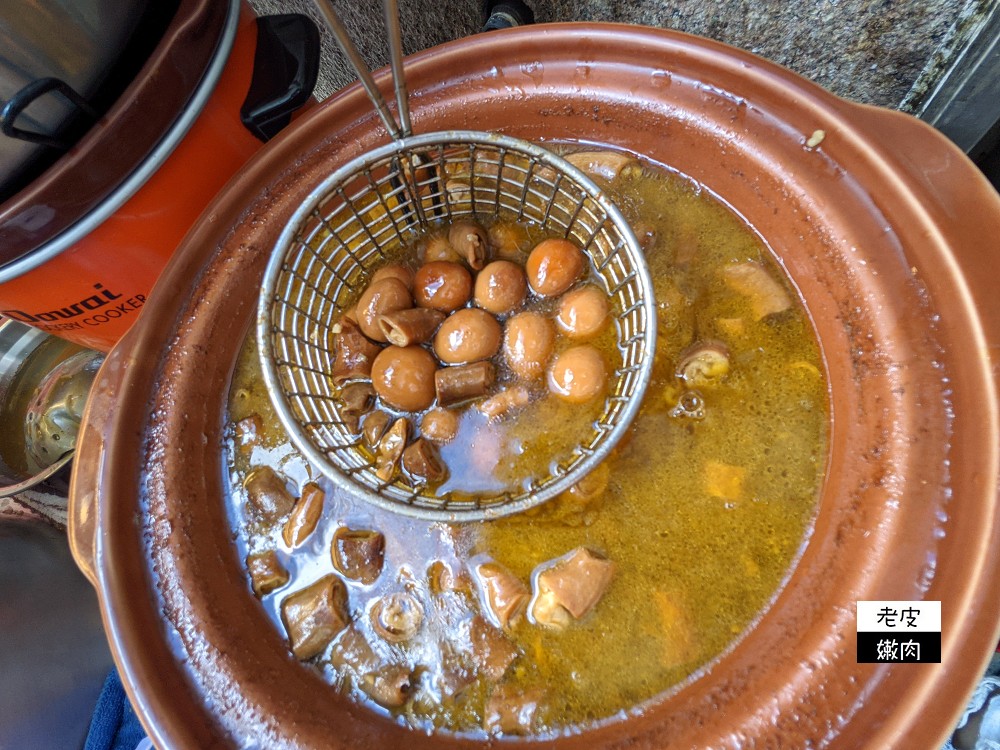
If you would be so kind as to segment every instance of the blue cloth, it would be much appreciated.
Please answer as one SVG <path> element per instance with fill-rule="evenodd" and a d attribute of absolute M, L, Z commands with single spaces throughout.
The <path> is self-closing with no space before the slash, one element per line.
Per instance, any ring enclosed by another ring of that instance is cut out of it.
<path fill-rule="evenodd" d="M 113 669 L 107 677 L 97 702 L 83 750 L 135 750 L 142 744 L 147 747 L 145 732 L 124 690 L 117 671 Z"/>
<path fill-rule="evenodd" d="M 958 723 L 958 729 L 941 750 L 1000 750 L 1000 651 L 993 658 L 984 678 L 974 691 L 966 710 Z"/>

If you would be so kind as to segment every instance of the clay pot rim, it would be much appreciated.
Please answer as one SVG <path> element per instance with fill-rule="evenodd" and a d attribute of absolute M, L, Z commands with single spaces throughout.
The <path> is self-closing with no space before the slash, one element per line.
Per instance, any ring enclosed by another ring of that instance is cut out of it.
<path fill-rule="evenodd" d="M 357 87 L 344 91 L 292 132 L 282 136 L 239 175 L 205 213 L 211 219 L 194 228 L 184 243 L 188 250 L 171 263 L 155 290 L 145 319 L 157 321 L 134 328 L 114 351 L 102 372 L 108 389 L 133 402 L 102 426 L 97 423 L 109 397 L 95 399 L 88 410 L 87 427 L 113 436 L 133 427 L 135 411 L 147 407 L 138 361 L 162 364 L 169 353 L 160 351 L 164 332 L 173 336 L 177 317 L 186 302 L 173 292 L 185 289 L 204 264 L 191 248 L 198 245 L 215 248 L 217 242 L 225 242 L 229 222 L 238 218 L 243 208 L 252 204 L 260 184 L 282 175 L 281 159 L 294 163 L 303 156 L 296 149 L 295 138 L 316 144 L 322 131 L 323 114 L 337 105 L 356 114 L 364 110 L 363 95 Z M 582 34 L 617 41 L 623 32 L 668 47 L 672 54 L 691 57 L 695 63 L 738 70 L 755 83 L 798 95 L 794 107 L 834 124 L 859 157 L 871 160 L 881 174 L 931 226 L 936 219 L 914 200 L 914 189 L 897 172 L 898 160 L 885 140 L 878 141 L 876 129 L 894 122 L 904 128 L 925 128 L 900 115 L 846 103 L 774 65 L 722 45 L 675 33 L 610 25 L 569 24 L 538 28 L 541 35 Z M 106 466 L 115 466 L 129 449 L 118 441 L 105 446 L 90 438 L 86 445 L 90 461 L 78 461 L 70 512 L 80 521 L 73 526 L 72 541 L 77 561 L 98 585 L 115 655 L 124 668 L 126 682 L 155 740 L 167 744 L 181 743 L 186 736 L 176 722 L 157 718 L 152 706 L 166 691 L 143 680 L 154 674 L 155 665 L 136 663 L 136 635 L 114 620 L 129 599 L 121 584 L 128 577 L 111 563 L 127 540 L 105 534 L 109 525 L 107 504 L 95 510 L 86 467 L 102 457 Z M 967 562 L 980 577 L 970 582 L 961 599 L 976 605 L 974 615 L 945 637 L 953 652 L 960 642 L 982 645 L 1000 632 L 1000 602 L 987 600 L 983 592 L 989 576 L 1000 570 L 1000 531 L 994 511 L 983 508 L 983 518 L 989 525 L 978 534 L 978 544 Z M 964 706 L 964 678 L 951 669 L 936 683 L 931 677 L 918 680 L 924 692 L 953 688 L 943 698 L 950 702 L 951 725 Z M 911 700 L 904 710 L 887 718 L 880 736 L 895 732 L 901 735 L 921 729 L 923 706 Z M 972 320 L 979 320 L 984 307 L 983 282 L 971 278 L 960 302 Z M 414 70 L 432 66 L 431 55 L 439 55 L 435 64 L 445 65 L 449 56 L 460 56 L 466 44 L 456 43 L 413 57 L 407 67 Z M 996 383 L 985 360 L 978 370 L 985 387 L 984 419 L 996 428 Z M 975 202 L 996 217 L 1000 209 L 996 195 L 984 191 L 985 180 L 975 183 Z M 994 439 L 982 461 L 996 478 L 997 447 Z M 518 40 L 536 30 L 516 30 L 496 36 L 494 44 Z M 990 334 L 997 333 L 997 311 L 986 311 Z M 989 343 L 982 328 L 969 332 L 988 351 Z M 945 259 L 958 280 L 964 282 L 955 257 Z M 952 726 L 938 721 L 934 730 L 942 739 Z M 924 139 L 939 138 L 941 147 L 952 156 L 940 136 L 931 136 L 928 128 Z M 104 490 L 115 493 L 114 486 L 105 475 Z M 975 181 L 971 164 L 961 167 Z M 980 667 L 990 655 L 983 649 Z M 123 415 L 132 411 L 132 421 Z"/>

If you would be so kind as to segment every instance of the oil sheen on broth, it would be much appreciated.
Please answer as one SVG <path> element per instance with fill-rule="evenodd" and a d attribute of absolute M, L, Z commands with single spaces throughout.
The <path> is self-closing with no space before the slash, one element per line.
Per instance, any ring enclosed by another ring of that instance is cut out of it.
<path fill-rule="evenodd" d="M 414 727 L 476 735 L 504 733 L 556 734 L 613 718 L 686 681 L 734 642 L 772 600 L 804 544 L 814 514 L 826 455 L 828 404 L 821 359 L 807 315 L 759 238 L 722 204 L 681 176 L 634 164 L 606 185 L 644 242 L 657 296 L 659 332 L 653 377 L 642 408 L 626 438 L 589 484 L 594 498 L 563 497 L 525 514 L 485 523 L 452 525 L 411 520 L 344 496 L 295 452 L 272 409 L 260 373 L 254 336 L 248 335 L 234 376 L 230 405 L 230 439 L 231 513 L 241 558 L 271 550 L 290 580 L 260 599 L 280 630 L 284 598 L 335 572 L 330 553 L 337 529 L 373 530 L 385 537 L 381 572 L 373 582 L 345 579 L 350 626 L 306 663 L 356 700 Z M 542 627 L 523 616 L 503 630 L 489 620 L 477 566 L 497 563 L 530 587 L 533 569 L 582 547 L 614 562 L 613 579 L 594 609 L 560 631 Z M 294 550 L 282 539 L 283 522 L 265 522 L 251 512 L 243 482 L 252 468 L 270 465 L 296 498 L 310 480 L 326 492 L 317 528 Z M 400 600 L 413 606 L 419 622 L 403 640 L 381 638 L 373 624 L 373 609 Z M 677 373 L 701 343 L 725 356 L 724 368 L 686 382 Z M 510 429 L 530 435 L 537 424 L 563 435 L 567 407 L 547 402 L 527 426 L 515 420 Z"/>

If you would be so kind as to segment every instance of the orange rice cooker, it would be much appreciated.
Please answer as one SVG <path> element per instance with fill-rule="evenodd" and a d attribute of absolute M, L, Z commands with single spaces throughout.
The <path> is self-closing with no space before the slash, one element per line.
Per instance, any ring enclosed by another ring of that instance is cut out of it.
<path fill-rule="evenodd" d="M 132 83 L 103 118 L 64 157 L 0 207 L 0 314 L 94 349 L 108 351 L 136 320 L 158 275 L 183 236 L 215 194 L 243 164 L 289 121 L 292 113 L 310 100 L 318 71 L 319 37 L 316 27 L 304 15 L 257 17 L 241 0 L 182 0 L 164 35 Z"/>

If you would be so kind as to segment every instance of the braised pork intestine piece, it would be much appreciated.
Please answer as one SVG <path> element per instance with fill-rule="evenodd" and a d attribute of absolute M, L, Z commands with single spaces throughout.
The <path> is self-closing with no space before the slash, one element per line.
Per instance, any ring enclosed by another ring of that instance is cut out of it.
<path fill-rule="evenodd" d="M 500 258 L 522 262 L 526 253 L 530 248 L 530 237 L 525 227 L 515 222 L 509 221 L 499 221 L 490 226 L 488 233 L 490 244 Z"/>
<path fill-rule="evenodd" d="M 530 391 L 524 385 L 515 385 L 503 389 L 478 404 L 476 408 L 489 419 L 500 419 L 512 412 L 525 406 L 530 402 Z"/>
<path fill-rule="evenodd" d="M 345 584 L 333 574 L 323 577 L 307 587 L 286 597 L 281 606 L 282 619 L 295 657 L 302 661 L 310 659 L 322 652 L 333 639 L 348 625 L 347 590 Z"/>
<path fill-rule="evenodd" d="M 383 567 L 385 540 L 383 535 L 378 531 L 340 527 L 334 534 L 331 549 L 331 556 L 335 568 L 346 577 L 367 584 L 373 583 L 379 576 Z"/>
<path fill-rule="evenodd" d="M 409 420 L 401 417 L 396 420 L 380 440 L 376 452 L 376 476 L 383 481 L 387 482 L 391 480 L 395 474 L 400 460 L 409 438 L 410 429 Z"/>
<path fill-rule="evenodd" d="M 378 324 L 379 317 L 392 312 L 413 307 L 413 297 L 406 283 L 395 277 L 390 276 L 371 283 L 358 299 L 357 316 L 361 332 L 371 340 L 384 343 L 386 339 Z"/>
<path fill-rule="evenodd" d="M 530 591 L 526 585 L 507 568 L 493 561 L 478 563 L 474 568 L 474 575 L 484 604 L 491 620 L 502 628 L 507 628 L 519 617 L 530 599 Z"/>
<path fill-rule="evenodd" d="M 295 499 L 288 490 L 284 482 L 270 466 L 260 466 L 253 469 L 244 480 L 243 486 L 246 491 L 252 512 L 266 523 L 272 523 L 288 515 L 294 507 Z"/>
<path fill-rule="evenodd" d="M 378 320 L 378 326 L 389 343 L 401 347 L 405 347 L 416 344 L 422 344 L 430 340 L 440 325 L 445 319 L 445 312 L 428 308 L 411 308 L 383 315 Z"/>
<path fill-rule="evenodd" d="M 289 581 L 289 573 L 280 562 L 274 549 L 248 555 L 246 559 L 246 566 L 251 579 L 252 590 L 259 597 L 266 595 L 283 586 Z"/>
<path fill-rule="evenodd" d="M 334 667 L 343 668 L 348 668 L 359 674 L 367 673 L 375 670 L 380 665 L 380 658 L 374 651 L 360 628 L 358 622 L 354 622 L 340 633 L 334 642 L 329 655 L 330 662 Z"/>
<path fill-rule="evenodd" d="M 391 418 L 386 412 L 379 410 L 368 413 L 362 424 L 362 436 L 364 445 L 374 451 L 377 447 L 381 439 L 389 427 Z"/>
<path fill-rule="evenodd" d="M 415 682 L 412 671 L 405 665 L 386 665 L 373 672 L 362 675 L 358 682 L 358 687 L 374 701 L 385 708 L 397 708 L 403 705 L 407 700 Z"/>
<path fill-rule="evenodd" d="M 339 329 L 333 337 L 334 362 L 331 373 L 332 381 L 338 385 L 349 380 L 370 377 L 373 362 L 381 350 L 380 346 L 364 336 L 356 324 L 343 318 L 338 325 Z"/>
<path fill-rule="evenodd" d="M 602 462 L 567 490 L 559 494 L 555 501 L 538 506 L 537 517 L 562 523 L 569 526 L 588 525 L 593 521 L 596 513 L 600 508 L 609 484 L 610 470 L 607 462 Z"/>
<path fill-rule="evenodd" d="M 447 475 L 447 470 L 442 462 L 437 449 L 429 440 L 418 438 L 405 449 L 402 456 L 402 466 L 407 475 L 418 483 L 436 483 L 442 481 Z"/>
<path fill-rule="evenodd" d="M 719 384 L 730 371 L 730 359 L 728 349 L 723 343 L 716 341 L 702 341 L 691 345 L 681 353 L 676 372 L 677 376 L 689 387 L 711 387 Z"/>
<path fill-rule="evenodd" d="M 370 411 L 375 401 L 375 392 L 371 383 L 365 382 L 356 382 L 344 386 L 341 390 L 339 396 L 339 406 L 340 414 L 345 426 L 353 433 L 357 433 L 360 428 L 360 421 L 362 416 Z"/>
<path fill-rule="evenodd" d="M 427 573 L 428 585 L 432 594 L 438 595 L 448 592 L 458 592 L 467 593 L 471 592 L 472 584 L 465 570 L 460 567 L 456 568 L 442 560 L 435 560 L 428 566 Z"/>
<path fill-rule="evenodd" d="M 244 453 L 248 452 L 259 442 L 263 427 L 262 419 L 256 412 L 235 423 L 234 428 L 235 441 L 239 450 Z"/>
<path fill-rule="evenodd" d="M 562 557 L 539 566 L 532 574 L 534 591 L 530 607 L 530 616 L 535 623 L 555 629 L 564 629 L 575 619 L 580 619 L 591 611 L 603 596 L 611 582 L 614 572 L 614 564 L 584 547 L 579 547 Z"/>
<path fill-rule="evenodd" d="M 597 177 L 610 182 L 621 176 L 630 176 L 641 172 L 641 166 L 636 158 L 628 154 L 604 150 L 571 153 L 563 157 L 568 161 L 592 177 Z"/>
<path fill-rule="evenodd" d="M 487 683 L 496 683 L 504 677 L 521 653 L 515 644 L 503 632 L 480 615 L 463 618 L 463 622 L 452 630 L 452 639 L 442 643 L 440 673 L 436 686 L 444 697 L 451 697 L 460 693 L 481 678 Z"/>
<path fill-rule="evenodd" d="M 416 597 L 406 592 L 396 592 L 379 598 L 369 611 L 373 631 L 389 643 L 400 643 L 412 639 L 419 630 L 423 622 L 423 609 Z"/>
<path fill-rule="evenodd" d="M 495 366 L 489 361 L 480 361 L 468 364 L 441 368 L 434 373 L 434 380 L 437 402 L 439 406 L 450 406 L 484 396 L 494 384 L 496 377 Z"/>
<path fill-rule="evenodd" d="M 375 652 L 357 624 L 353 624 L 341 632 L 334 642 L 330 652 L 330 663 L 335 667 L 352 671 L 358 687 L 376 702 L 385 707 L 391 708 L 400 706 L 406 701 L 413 685 L 412 673 L 409 667 L 404 664 L 393 662 L 387 662 Z"/>
<path fill-rule="evenodd" d="M 441 646 L 440 674 L 433 681 L 433 686 L 443 699 L 450 699 L 460 694 L 475 683 L 478 677 L 478 670 L 465 647 L 468 644 L 457 644 L 451 641 L 442 641 Z"/>
<path fill-rule="evenodd" d="M 282 534 L 285 544 L 292 548 L 298 547 L 310 536 L 317 526 L 323 508 L 325 493 L 317 484 L 310 482 L 303 486 L 301 494 L 283 528 Z"/>
<path fill-rule="evenodd" d="M 602 496 L 607 489 L 610 477 L 610 469 L 608 464 L 605 462 L 598 465 L 562 494 L 568 495 L 575 501 L 583 506 L 589 505 Z"/>
<path fill-rule="evenodd" d="M 489 252 L 489 245 L 488 236 L 485 229 L 475 221 L 461 220 L 453 223 L 449 231 L 448 239 L 450 244 L 472 269 L 479 270 L 483 268 L 488 258 Z"/>

